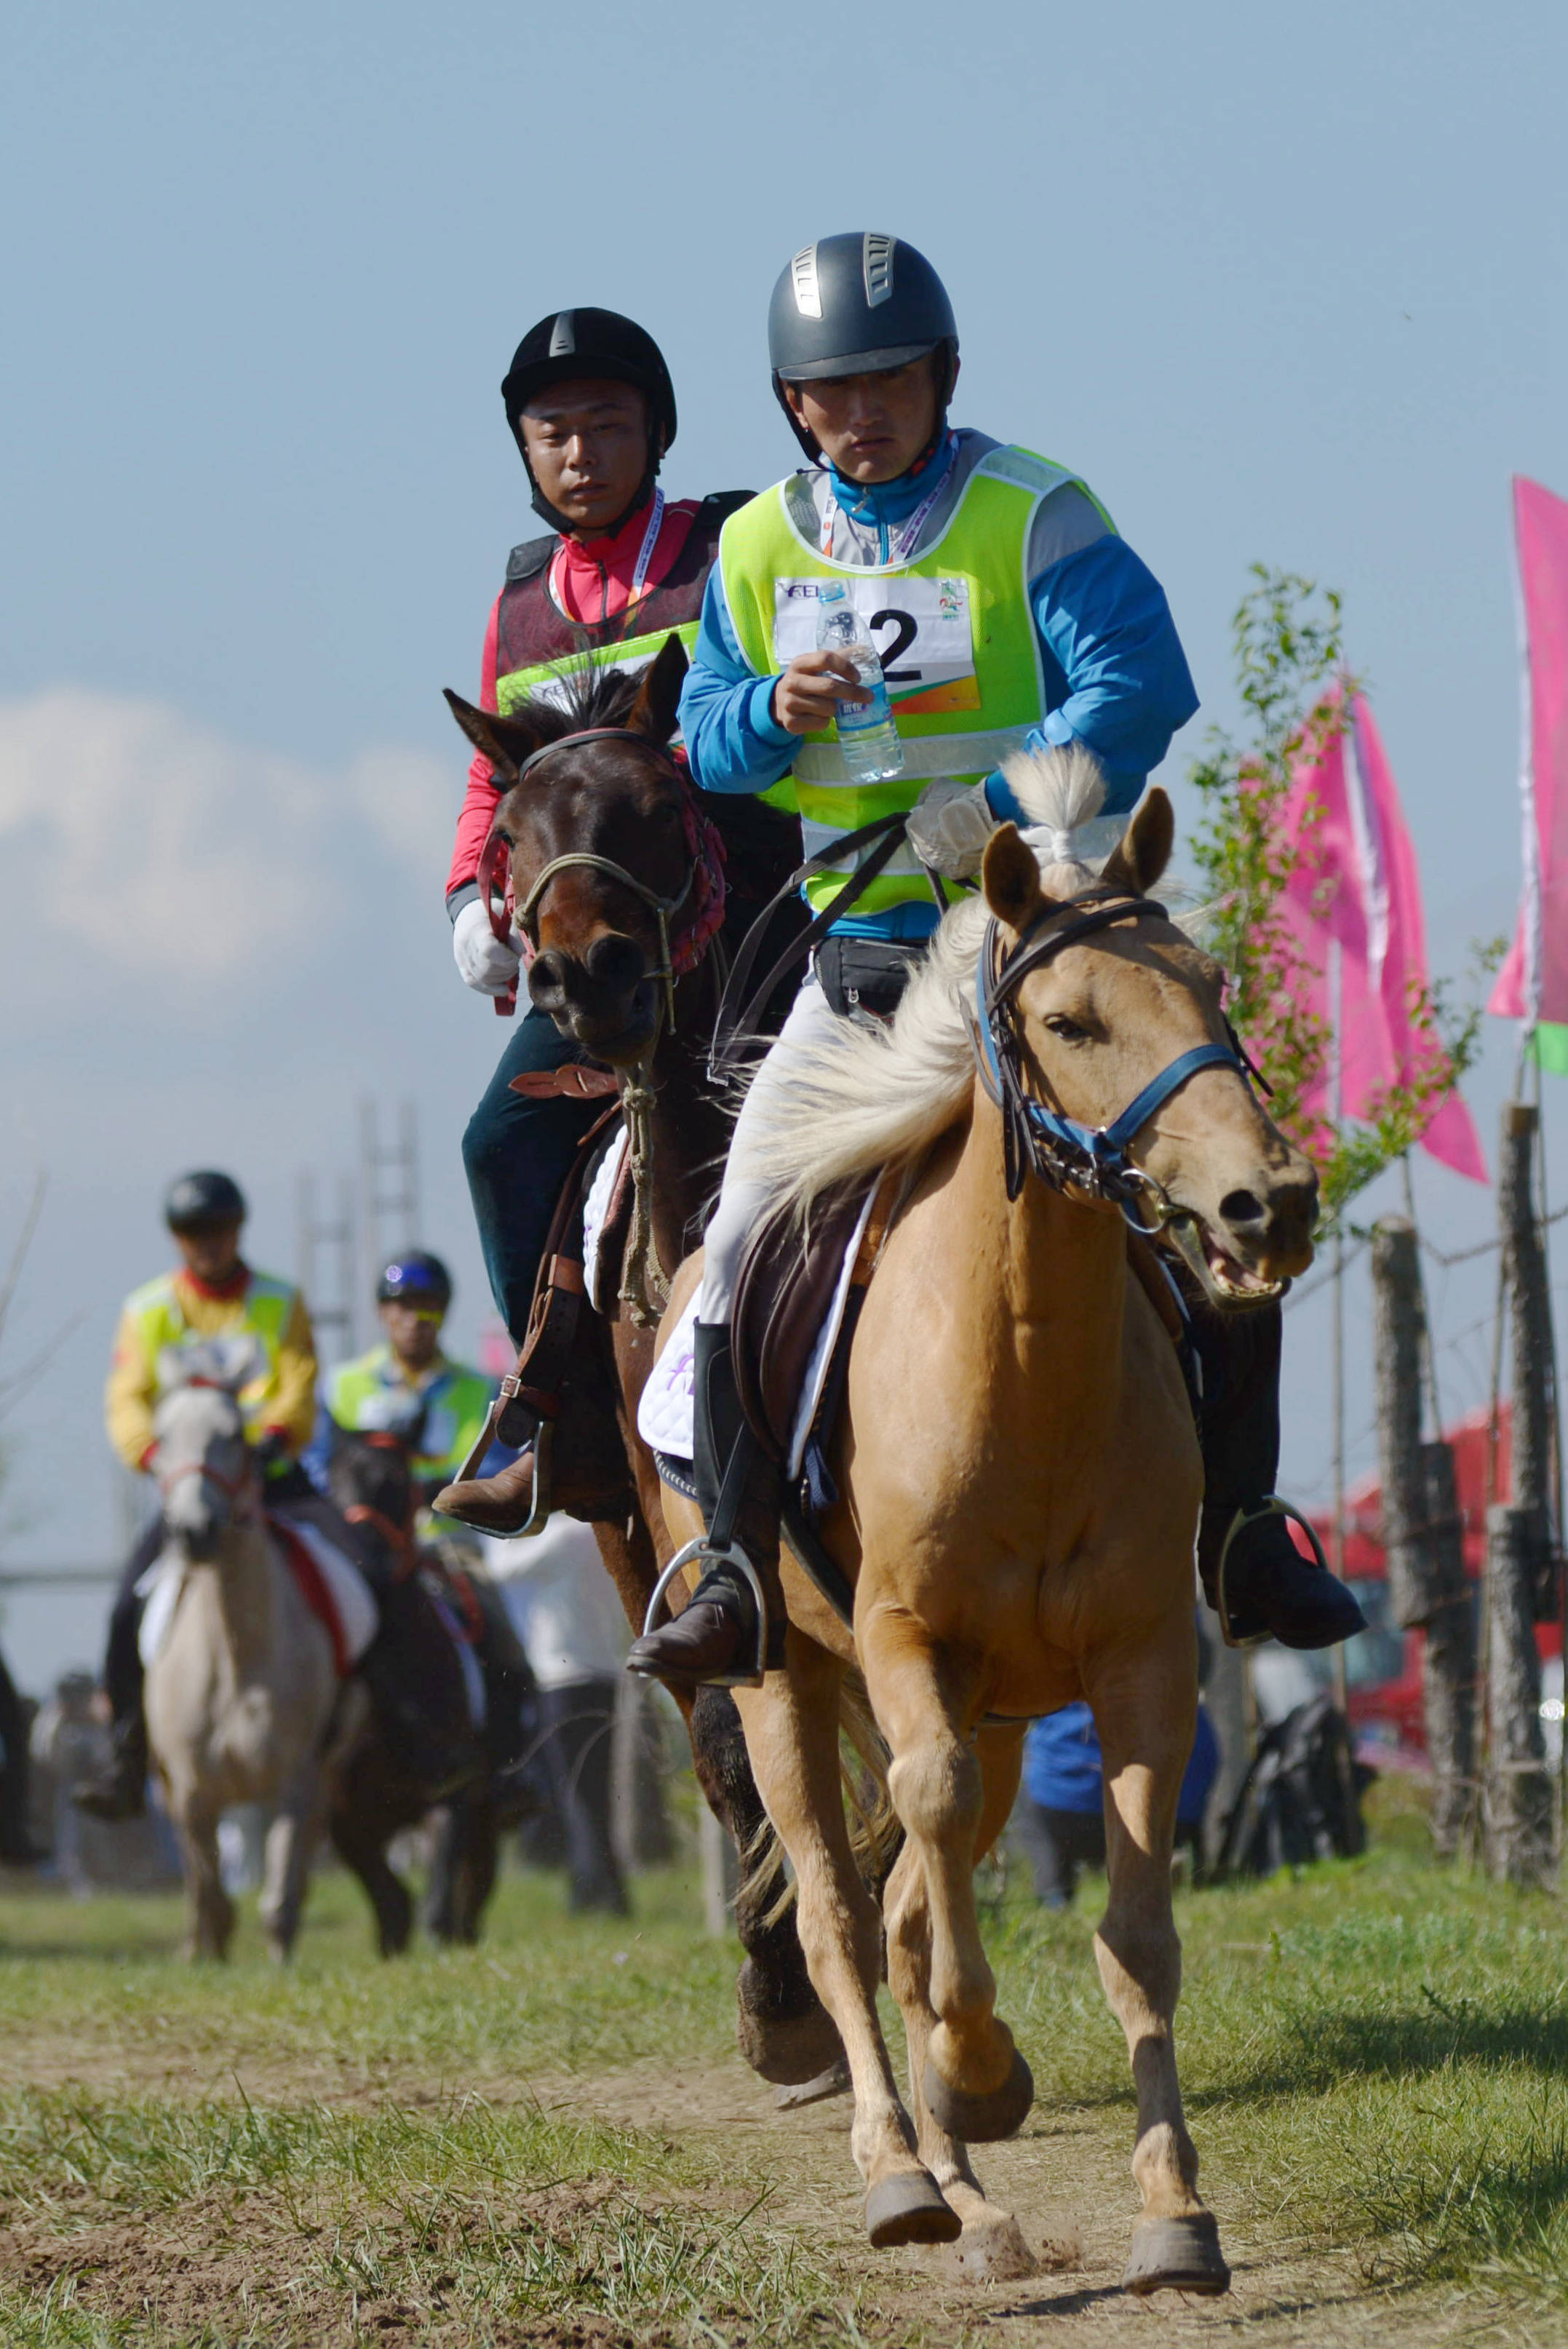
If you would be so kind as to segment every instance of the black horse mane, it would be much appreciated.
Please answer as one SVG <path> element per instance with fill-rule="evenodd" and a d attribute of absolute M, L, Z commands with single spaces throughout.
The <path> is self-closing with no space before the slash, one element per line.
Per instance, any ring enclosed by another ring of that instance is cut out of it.
<path fill-rule="evenodd" d="M 528 717 L 539 734 L 541 747 L 592 728 L 623 725 L 629 717 L 642 680 L 639 673 L 614 667 L 597 669 L 585 661 L 562 676 L 560 696 L 531 696 L 526 706 Z"/>

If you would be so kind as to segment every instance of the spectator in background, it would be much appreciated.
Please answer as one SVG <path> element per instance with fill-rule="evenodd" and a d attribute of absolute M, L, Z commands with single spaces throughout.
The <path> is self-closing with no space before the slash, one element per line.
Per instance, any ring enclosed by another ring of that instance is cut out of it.
<path fill-rule="evenodd" d="M 611 1822 L 612 1748 L 616 1697 L 628 1636 L 626 1626 L 590 1526 L 558 1512 L 540 1535 L 488 1543 L 491 1577 L 500 1587 L 534 1675 L 539 1695 L 542 1753 L 564 1826 L 572 1910 L 627 1914 L 629 1901 L 613 1843 Z"/>
<path fill-rule="evenodd" d="M 29 1710 L 12 1682 L 4 1660 L 0 1655 L 0 1864 L 11 1867 L 32 1867 L 48 1857 L 47 1851 L 34 1844 L 28 1829 L 29 1789 Z"/>
<path fill-rule="evenodd" d="M 1037 1897 L 1049 1909 L 1070 1906 L 1080 1866 L 1106 1866 L 1102 1757 L 1089 1706 L 1081 1701 L 1034 1723 L 1026 1736 L 1022 1791 L 1010 1825 L 1031 1866 Z M 1178 1799 L 1176 1848 L 1190 1847 L 1196 1857 L 1205 1807 L 1219 1764 L 1218 1741 L 1205 1709 L 1200 1703 L 1193 1747 Z"/>

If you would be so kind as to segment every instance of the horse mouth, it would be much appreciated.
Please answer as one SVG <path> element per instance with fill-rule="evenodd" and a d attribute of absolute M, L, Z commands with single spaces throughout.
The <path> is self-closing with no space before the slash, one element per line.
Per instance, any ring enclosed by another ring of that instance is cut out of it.
<path fill-rule="evenodd" d="M 1283 1296 L 1286 1284 L 1283 1279 L 1273 1279 L 1249 1268 L 1222 1244 L 1211 1226 L 1193 1216 L 1184 1215 L 1171 1220 L 1166 1228 L 1175 1247 L 1202 1286 L 1210 1302 L 1223 1312 L 1243 1311 L 1275 1302 Z"/>

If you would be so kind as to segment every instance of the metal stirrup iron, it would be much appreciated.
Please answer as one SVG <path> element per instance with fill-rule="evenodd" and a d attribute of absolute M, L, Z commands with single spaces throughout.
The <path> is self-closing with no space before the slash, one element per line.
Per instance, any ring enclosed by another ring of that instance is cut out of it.
<path fill-rule="evenodd" d="M 763 1684 L 770 1624 L 768 1604 L 758 1570 L 738 1544 L 717 1545 L 706 1534 L 689 1541 L 677 1551 L 660 1575 L 651 1595 L 643 1627 L 643 1637 L 651 1637 L 658 1629 L 668 1587 L 689 1566 L 701 1558 L 707 1568 L 723 1568 L 739 1576 L 749 1589 L 757 1609 L 758 1628 L 756 1650 L 750 1670 L 717 1675 L 709 1685 L 758 1687 Z"/>
<path fill-rule="evenodd" d="M 1240 1639 L 1233 1630 L 1225 1586 L 1226 1567 L 1234 1538 L 1248 1526 L 1276 1516 L 1301 1526 L 1310 1543 L 1318 1567 L 1330 1573 L 1329 1561 L 1315 1528 L 1300 1511 L 1278 1495 L 1270 1495 L 1255 1509 L 1237 1507 L 1227 1528 L 1215 1571 L 1215 1607 L 1225 1645 L 1238 1650 L 1265 1644 L 1274 1635 L 1266 1630 Z"/>

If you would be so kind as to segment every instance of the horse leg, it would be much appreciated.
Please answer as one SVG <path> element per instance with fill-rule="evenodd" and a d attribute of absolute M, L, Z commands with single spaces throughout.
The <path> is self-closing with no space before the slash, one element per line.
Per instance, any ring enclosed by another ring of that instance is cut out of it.
<path fill-rule="evenodd" d="M 201 1802 L 191 1788 L 177 1794 L 170 1789 L 169 1806 L 181 1848 L 187 1897 L 187 1932 L 181 1954 L 191 1960 L 226 1958 L 234 1923 L 234 1908 L 222 1882 L 217 1837 L 218 1809 Z"/>
<path fill-rule="evenodd" d="M 316 1759 L 314 1752 L 294 1782 L 284 1789 L 266 1838 L 264 1877 L 259 1915 L 275 1959 L 284 1962 L 291 1955 L 303 1912 L 310 1860 L 319 1825 L 321 1794 Z"/>
<path fill-rule="evenodd" d="M 1131 2167 L 1145 2206 L 1135 2230 L 1123 2287 L 1140 2295 L 1167 2286 L 1212 2295 L 1227 2290 L 1230 2279 L 1214 2220 L 1197 2193 L 1198 2158 L 1183 2117 L 1171 2026 L 1181 1980 L 1181 1952 L 1171 1909 L 1171 1856 L 1179 1788 L 1191 1747 L 1195 1716 L 1196 1676 L 1191 1608 L 1185 1604 L 1163 1640 L 1085 1680 L 1104 1759 L 1109 1901 L 1094 1943 L 1102 1986 L 1127 2038 L 1138 2101 L 1137 2137 Z"/>
<path fill-rule="evenodd" d="M 371 1803 L 362 1799 L 350 1801 L 342 1786 L 327 1817 L 330 1840 L 340 1859 L 360 1881 L 375 1915 L 379 1954 L 384 1958 L 404 1953 L 412 1936 L 413 1905 L 408 1890 L 387 1862 L 381 1824 Z"/>
<path fill-rule="evenodd" d="M 762 2079 L 793 2086 L 812 2081 L 839 2061 L 842 2052 L 837 2032 L 811 1984 L 793 1907 L 770 1922 L 771 1894 L 756 1895 L 753 1851 L 766 1820 L 734 1702 L 723 1689 L 703 1688 L 693 1700 L 675 1692 L 687 1723 L 696 1776 L 705 1798 L 737 1848 L 739 1875 L 734 1918 L 745 1957 L 737 1982 L 738 2043 L 745 2061 Z M 659 1484 L 651 1461 L 638 1446 L 632 1455 L 642 1508 L 626 1526 L 594 1523 L 595 1540 L 634 1631 L 641 1633 L 648 1598 L 657 1578 L 658 1558 L 648 1527 L 662 1521 Z"/>
<path fill-rule="evenodd" d="M 903 2014 L 908 2045 L 910 2105 L 915 2122 L 917 2152 L 963 2223 L 963 2234 L 954 2257 L 965 2274 L 992 2279 L 1017 2279 L 1038 2271 L 1014 2215 L 989 2200 L 972 2166 L 964 2142 L 941 2127 L 933 2116 L 922 2086 L 937 2018 L 930 2000 L 931 1913 L 918 1848 L 906 1843 L 884 1895 L 889 1985 Z M 976 1859 L 990 1850 L 1009 1817 L 1016 1794 L 1022 1755 L 1022 1732 L 979 1732 L 977 1746 L 984 1779 L 984 1803 L 976 1837 Z"/>
<path fill-rule="evenodd" d="M 881 1919 L 857 1869 L 846 1820 L 840 1770 L 838 1696 L 842 1669 L 834 1658 L 789 1634 L 788 1671 L 769 1674 L 762 1689 L 737 1692 L 758 1790 L 796 1874 L 799 1936 L 815 1991 L 837 2028 L 849 2065 L 855 2101 L 850 2147 L 866 2189 L 865 2222 L 874 2247 L 954 2240 L 961 2223 L 914 2153 L 911 2125 L 899 2099 L 875 2007 L 882 1957 Z"/>
<path fill-rule="evenodd" d="M 948 1682 L 924 1628 L 903 1611 L 872 1609 L 860 1634 L 867 1682 L 876 1715 L 894 1757 L 889 1770 L 889 1794 L 915 1852 L 929 1906 L 929 1995 L 934 2016 L 921 2080 L 924 2097 L 937 2123 L 954 2137 L 979 2143 L 1013 2135 L 1026 2117 L 1034 2095 L 1031 2076 L 1007 2027 L 995 2016 L 995 1984 L 982 1945 L 974 1891 L 974 1874 L 985 1808 L 985 1777 L 975 1744 L 959 1731 L 966 1692 Z"/>

